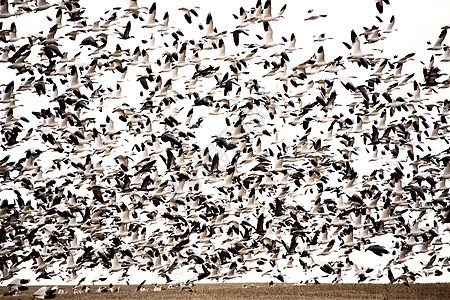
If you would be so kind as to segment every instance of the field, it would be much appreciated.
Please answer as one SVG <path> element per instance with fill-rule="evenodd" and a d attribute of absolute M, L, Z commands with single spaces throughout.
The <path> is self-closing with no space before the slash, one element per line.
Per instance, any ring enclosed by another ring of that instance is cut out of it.
<path fill-rule="evenodd" d="M 91 293 L 78 294 L 74 295 L 71 286 L 61 286 L 62 291 L 57 295 L 55 299 L 84 299 L 88 300 L 117 299 L 200 299 L 204 300 L 213 299 L 346 299 L 416 299 L 450 299 L 450 283 L 424 284 L 413 284 L 409 287 L 398 284 L 343 284 L 335 285 L 329 284 L 309 285 L 278 284 L 271 287 L 266 283 L 248 284 L 244 288 L 242 284 L 199 284 L 193 287 L 193 291 L 181 290 L 178 286 L 170 289 L 163 285 L 163 291 L 154 291 L 154 285 L 144 285 L 145 290 L 136 292 L 136 286 L 120 286 L 119 292 L 113 293 L 99 293 L 95 292 L 100 286 L 91 287 Z M 39 287 L 35 286 L 30 286 L 29 290 L 23 292 L 18 296 L 7 297 L 11 299 L 31 299 L 32 295 Z M 6 291 L 7 287 L 0 287 L 1 296 Z"/>

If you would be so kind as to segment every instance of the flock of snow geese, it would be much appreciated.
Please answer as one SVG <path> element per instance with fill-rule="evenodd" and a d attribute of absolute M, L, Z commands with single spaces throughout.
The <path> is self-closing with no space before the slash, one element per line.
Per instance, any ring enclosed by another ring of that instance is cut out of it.
<path fill-rule="evenodd" d="M 326 55 L 331 38 L 324 32 L 310 41 L 297 42 L 295 34 L 273 31 L 289 9 L 289 4 L 272 9 L 271 0 L 257 0 L 254 7 L 237 8 L 224 29 L 214 27 L 214 13 L 203 12 L 200 7 L 184 7 L 166 12 L 158 10 L 157 2 L 143 8 L 136 0 L 104 12 L 99 20 L 85 17 L 87 9 L 76 0 L 1 1 L 0 22 L 1 72 L 1 79 L 0 227 L 0 283 L 13 279 L 12 289 L 16 294 L 27 280 L 18 278 L 23 270 L 33 270 L 37 280 L 56 278 L 84 283 L 87 269 L 104 273 L 91 281 L 96 282 L 116 273 L 125 280 L 139 270 L 158 275 L 170 282 L 193 283 L 200 280 L 228 281 L 251 273 L 283 282 L 385 282 L 410 284 L 420 277 L 449 275 L 448 253 L 450 212 L 449 198 L 450 159 L 448 127 L 450 77 L 441 70 L 450 62 L 450 48 L 444 43 L 449 26 L 442 27 L 436 42 L 423 46 L 431 61 L 420 64 L 413 53 L 385 58 L 382 43 L 396 33 L 395 18 L 382 13 L 390 2 L 378 0 L 373 9 L 379 24 L 348 31 L 348 41 L 340 41 L 339 56 L 331 59 Z M 46 14 L 47 30 L 23 37 L 19 17 Z M 310 9 L 304 22 L 311 26 L 328 16 Z M 300 44 L 313 44 L 317 52 L 305 53 Z M 182 28 L 173 27 L 169 15 L 183 24 Z"/>

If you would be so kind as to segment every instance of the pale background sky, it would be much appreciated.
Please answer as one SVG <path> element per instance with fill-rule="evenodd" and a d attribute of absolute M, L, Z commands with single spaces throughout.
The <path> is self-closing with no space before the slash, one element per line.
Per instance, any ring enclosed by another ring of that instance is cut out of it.
<path fill-rule="evenodd" d="M 280 1 L 272 0 L 272 14 L 276 15 L 283 4 L 288 3 L 283 20 L 271 23 L 274 31 L 274 40 L 281 41 L 281 36 L 289 38 L 292 32 L 296 34 L 298 46 L 304 48 L 299 54 L 305 60 L 312 56 L 320 45 L 324 46 L 327 59 L 331 60 L 340 55 L 346 56 L 350 53 L 341 42 L 350 43 L 350 33 L 353 28 L 358 34 L 363 31 L 362 26 L 378 25 L 383 31 L 387 26 L 391 16 L 395 15 L 396 22 L 394 28 L 398 30 L 390 34 L 386 40 L 378 42 L 375 46 L 385 48 L 381 56 L 390 57 L 397 54 L 401 57 L 412 52 L 416 53 L 416 60 L 404 67 L 404 74 L 411 70 L 421 72 L 421 61 L 428 63 L 431 53 L 426 50 L 428 41 L 434 44 L 441 31 L 441 27 L 450 24 L 450 1 L 445 0 L 435 1 L 401 1 L 391 0 L 391 5 L 385 5 L 381 23 L 375 18 L 378 14 L 373 0 L 311 1 Z M 157 19 L 161 21 L 166 10 L 170 13 L 170 25 L 182 29 L 186 37 L 198 35 L 198 23 L 205 23 L 206 15 L 211 11 L 215 26 L 220 31 L 229 29 L 231 24 L 237 24 L 238 20 L 232 18 L 233 13 L 238 15 L 240 6 L 248 9 L 257 2 L 229 0 L 227 1 L 157 1 Z M 18 36 L 26 36 L 43 31 L 44 37 L 51 23 L 44 17 L 49 13 L 53 19 L 56 11 L 52 8 L 46 11 L 2 20 L 4 28 L 8 28 L 13 20 L 18 26 Z M 104 11 L 116 7 L 128 7 L 128 0 L 96 1 L 85 0 L 80 2 L 86 9 L 85 15 L 90 17 L 85 21 L 90 25 L 100 17 L 105 16 Z M 195 18 L 192 25 L 187 24 L 178 8 L 186 5 L 198 6 L 199 17 Z M 1 83 L 8 83 L 13 72 L 2 67 L 0 75 Z M 327 18 L 304 22 L 311 8 L 314 14 L 326 14 Z M 320 44 L 312 42 L 313 37 L 323 33 L 333 39 Z M 268 277 L 263 278 L 253 277 L 256 273 L 236 280 L 238 281 L 270 281 Z M 130 99 L 133 94 L 133 83 L 123 83 L 124 94 Z M 129 272 L 135 275 L 130 278 L 130 282 L 139 283 L 144 273 L 139 276 L 137 272 Z M 163 282 L 165 280 L 145 273 L 148 282 Z M 132 25 L 131 34 L 138 37 L 137 41 L 146 38 L 139 35 L 139 31 Z M 64 284 L 56 279 L 52 281 L 40 281 L 39 284 Z M 112 48 L 117 42 L 117 38 L 111 35 L 108 44 Z M 126 42 L 132 52 L 136 45 L 134 41 L 130 40 Z M 138 5 L 150 7 L 153 1 L 141 1 Z M 23 277 L 34 278 L 33 274 L 24 271 L 20 273 Z M 24 115 L 34 108 L 29 106 L 22 108 Z M 297 281 L 294 270 L 290 276 L 291 281 Z M 364 257 L 353 257 L 354 261 L 368 260 Z M 450 281 L 449 276 L 438 278 L 439 281 Z M 94 272 L 85 275 L 92 278 L 99 275 Z M 362 44 L 362 51 L 373 47 Z M 88 64 L 91 60 L 87 57 L 80 60 Z M 418 282 L 436 279 L 419 278 Z M 231 38 L 227 38 L 227 46 L 232 44 Z M 261 24 L 259 34 L 264 36 Z M 231 46 L 226 52 L 234 52 Z M 221 132 L 223 128 L 216 128 L 216 132 Z M 114 282 L 117 278 L 112 277 L 110 281 Z M 161 55 L 155 50 L 154 55 Z M 76 280 L 67 283 L 72 285 Z M 147 21 L 147 15 L 142 16 Z M 448 44 L 449 36 L 446 40 Z"/>

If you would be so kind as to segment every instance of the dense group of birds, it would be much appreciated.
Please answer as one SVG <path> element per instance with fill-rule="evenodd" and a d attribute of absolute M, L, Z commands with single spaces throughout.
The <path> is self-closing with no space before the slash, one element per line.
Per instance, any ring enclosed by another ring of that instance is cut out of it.
<path fill-rule="evenodd" d="M 75 0 L 1 1 L 0 19 L 1 74 L 12 71 L 13 77 L 1 75 L 0 249 L 1 283 L 13 279 L 12 289 L 19 293 L 21 270 L 33 270 L 37 280 L 57 278 L 82 283 L 87 269 L 104 272 L 95 282 L 117 272 L 123 281 L 138 270 L 156 274 L 170 282 L 194 283 L 200 280 L 227 281 L 252 273 L 278 281 L 311 282 L 384 282 L 409 284 L 420 277 L 448 275 L 449 211 L 449 98 L 450 77 L 442 71 L 450 61 L 450 51 L 445 42 L 448 26 L 441 27 L 437 41 L 423 46 L 431 61 L 419 64 L 414 55 L 385 57 L 381 43 L 396 32 L 395 18 L 382 13 L 390 1 L 377 1 L 373 8 L 378 24 L 352 30 L 337 51 L 343 55 L 329 59 L 325 42 L 333 38 L 324 32 L 310 41 L 297 42 L 295 34 L 273 31 L 289 9 L 289 4 L 272 9 L 271 0 L 257 0 L 254 7 L 242 7 L 229 17 L 226 29 L 214 27 L 214 13 L 203 12 L 201 7 L 184 7 L 166 12 L 158 10 L 158 3 L 130 1 L 126 6 L 106 10 L 99 20 L 84 17 L 88 9 Z M 43 32 L 21 37 L 21 26 L 30 26 L 16 19 L 44 13 L 50 26 Z M 311 26 L 328 16 L 309 10 L 303 22 Z M 317 51 L 305 54 L 301 44 L 314 44 Z M 365 255 L 367 264 L 357 262 L 356 255 Z M 184 26 L 174 28 L 169 16 Z M 413 73 L 401 73 L 410 66 Z"/>

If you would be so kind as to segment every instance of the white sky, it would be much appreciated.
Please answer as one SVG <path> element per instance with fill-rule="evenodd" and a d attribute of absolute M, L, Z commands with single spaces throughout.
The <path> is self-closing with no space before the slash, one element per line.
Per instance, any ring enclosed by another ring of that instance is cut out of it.
<path fill-rule="evenodd" d="M 416 52 L 415 61 L 405 66 L 404 73 L 421 72 L 421 60 L 427 65 L 431 55 L 430 51 L 426 51 L 428 41 L 434 44 L 441 31 L 441 27 L 450 23 L 448 15 L 450 8 L 450 1 L 399 1 L 391 0 L 391 5 L 385 5 L 381 23 L 374 17 L 378 15 L 375 6 L 375 1 L 348 0 L 334 1 L 278 1 L 272 0 L 272 14 L 276 15 L 283 4 L 287 2 L 287 8 L 281 21 L 271 23 L 274 33 L 274 41 L 281 41 L 281 35 L 289 39 L 291 33 L 295 33 L 298 46 L 304 49 L 291 55 L 297 62 L 306 60 L 314 54 L 321 44 L 324 48 L 327 61 L 341 55 L 345 57 L 350 53 L 341 42 L 351 43 L 349 34 L 353 28 L 358 34 L 363 31 L 362 26 L 378 25 L 383 31 L 387 26 L 391 16 L 395 15 L 396 22 L 394 26 L 397 30 L 389 35 L 386 40 L 377 43 L 376 47 L 385 49 L 383 53 L 377 55 L 382 57 L 391 58 L 395 55 L 401 57 L 409 53 Z M 206 15 L 211 11 L 215 27 L 220 31 L 235 28 L 229 25 L 238 23 L 231 14 L 238 14 L 240 5 L 249 10 L 257 1 L 206 1 L 157 1 L 157 19 L 161 21 L 166 10 L 170 13 L 170 25 L 182 29 L 186 39 L 192 37 L 198 39 L 198 23 L 205 23 Z M 48 13 L 54 19 L 55 8 L 46 11 L 1 20 L 4 28 L 8 28 L 13 20 L 17 24 L 19 38 L 42 32 L 44 37 L 52 23 L 45 18 Z M 128 1 L 110 0 L 96 1 L 85 0 L 80 2 L 86 9 L 85 15 L 90 17 L 85 21 L 90 25 L 100 17 L 110 16 L 104 12 L 115 7 L 128 7 Z M 187 24 L 178 8 L 185 5 L 199 6 L 199 18 L 194 18 L 192 25 Z M 127 75 L 129 82 L 122 83 L 123 95 L 127 96 L 126 101 L 132 103 L 138 93 L 134 90 L 133 73 Z M 361 264 L 376 264 L 380 262 L 375 260 L 373 255 L 362 255 L 358 257 L 352 254 L 352 259 Z M 13 71 L 0 66 L 0 84 L 7 84 L 14 75 Z M 311 8 L 314 14 L 327 14 L 326 18 L 304 22 Z M 254 273 L 236 280 L 243 281 L 272 280 L 268 277 L 260 278 Z M 313 37 L 323 33 L 334 39 L 319 44 L 313 41 Z M 136 25 L 132 25 L 131 34 L 137 37 L 137 42 L 148 37 L 142 36 Z M 128 47 L 132 53 L 137 43 L 133 39 L 125 43 L 120 41 L 122 48 Z M 239 52 L 232 45 L 231 37 L 226 37 L 227 53 Z M 32 104 L 19 109 L 23 115 L 27 115 L 38 105 Z M 205 136 L 222 133 L 224 128 L 209 128 Z M 130 282 L 139 283 L 144 275 L 137 272 L 130 278 Z M 107 46 L 113 48 L 119 40 L 111 34 Z M 87 64 L 92 60 L 82 51 L 79 62 Z M 164 282 L 162 278 L 152 277 L 145 273 L 148 278 L 147 282 Z M 36 104 L 43 106 L 46 100 L 39 99 L 29 93 Z M 138 5 L 150 7 L 153 1 L 141 1 Z M 362 51 L 371 52 L 372 46 L 363 44 Z M 161 56 L 161 49 L 151 52 L 152 57 Z M 294 269 L 288 276 L 290 281 L 296 281 Z M 70 48 L 69 57 L 81 50 L 75 48 Z M 40 281 L 39 284 L 64 283 L 55 281 Z M 450 281 L 448 272 L 445 277 L 438 278 L 439 281 Z M 110 77 L 106 80 L 113 82 L 121 76 L 114 74 L 118 77 Z M 205 146 L 210 143 L 209 139 L 199 140 Z M 104 115 L 112 111 L 113 107 L 105 108 Z M 19 151 L 10 155 L 20 157 L 23 153 Z M 442 145 L 436 145 L 435 151 L 442 150 Z M 85 275 L 91 277 L 100 273 L 93 272 Z M 417 282 L 437 279 L 420 278 Z M 261 24 L 258 34 L 264 36 Z M 447 65 L 443 72 L 449 73 L 450 69 Z M 61 49 L 67 50 L 62 42 Z M 28 273 L 24 271 L 22 275 L 26 277 Z M 110 281 L 118 280 L 113 276 Z M 255 72 L 254 77 L 262 73 Z M 142 16 L 147 22 L 147 15 Z M 126 20 L 120 23 L 126 25 Z M 271 90 L 268 85 L 265 90 Z M 33 58 L 38 62 L 38 57 Z M 201 109 L 197 116 L 201 115 Z M 78 44 L 81 39 L 77 38 Z M 121 126 L 116 122 L 117 127 Z"/>

